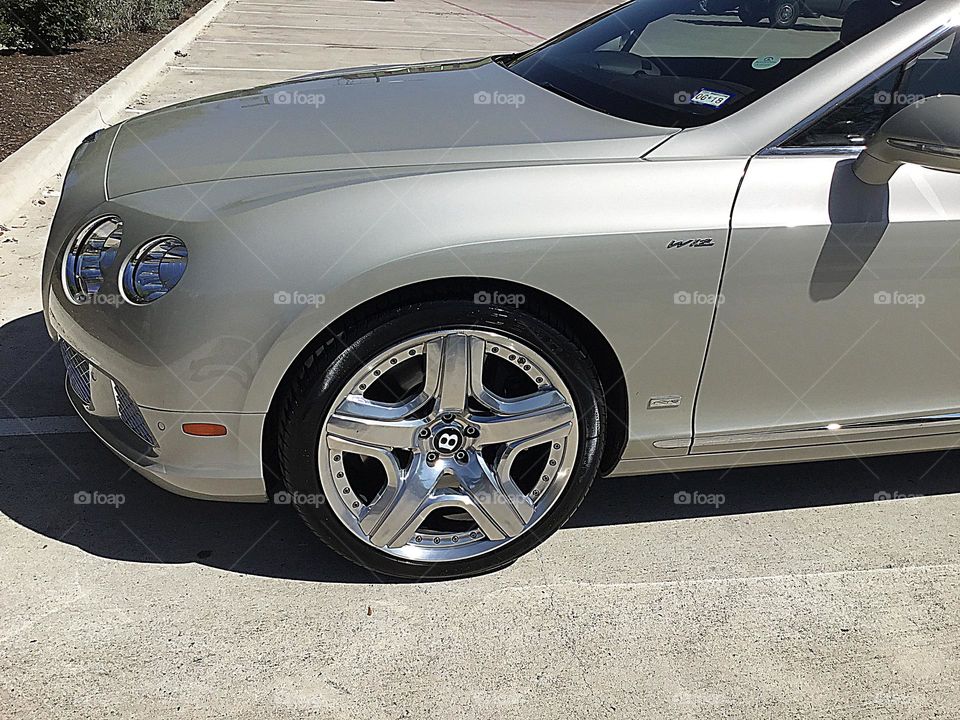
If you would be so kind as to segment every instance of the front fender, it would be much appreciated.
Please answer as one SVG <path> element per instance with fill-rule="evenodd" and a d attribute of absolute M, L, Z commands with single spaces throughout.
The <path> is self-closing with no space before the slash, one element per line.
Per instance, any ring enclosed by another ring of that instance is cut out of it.
<path fill-rule="evenodd" d="M 265 353 L 246 396 L 246 411 L 263 412 L 292 361 L 321 330 L 368 300 L 398 289 L 441 278 L 473 277 L 512 282 L 540 290 L 577 310 L 607 338 L 624 368 L 630 410 L 627 458 L 683 454 L 692 435 L 692 410 L 717 296 L 732 204 L 746 163 L 745 159 L 688 163 L 630 162 L 466 170 L 411 176 L 404 174 L 304 196 L 270 207 L 271 214 L 289 213 L 291 238 L 297 238 L 294 252 L 287 251 L 282 292 L 324 302 L 301 307 Z M 648 410 L 649 399 L 669 394 L 682 398 L 678 408 Z M 692 239 L 711 240 L 707 245 L 677 245 Z"/>
<path fill-rule="evenodd" d="M 300 174 L 195 184 L 132 194 L 106 202 L 94 212 L 116 212 L 125 222 L 121 261 L 152 236 L 169 233 L 185 239 L 190 252 L 189 267 L 177 289 L 149 306 L 70 305 L 55 282 L 51 289 L 58 329 L 68 341 L 82 334 L 79 344 L 145 406 L 164 410 L 265 413 L 293 359 L 326 327 L 366 301 L 400 287 L 441 278 L 478 277 L 510 281 L 541 290 L 578 310 L 607 338 L 620 360 L 629 397 L 631 437 L 626 457 L 685 453 L 692 426 L 692 407 L 713 315 L 710 297 L 717 293 L 733 200 L 746 160 L 683 162 L 613 162 L 497 168 L 359 170 Z M 648 411 L 648 399 L 666 394 L 681 397 L 679 407 Z M 692 246 L 689 239 L 710 240 Z"/>

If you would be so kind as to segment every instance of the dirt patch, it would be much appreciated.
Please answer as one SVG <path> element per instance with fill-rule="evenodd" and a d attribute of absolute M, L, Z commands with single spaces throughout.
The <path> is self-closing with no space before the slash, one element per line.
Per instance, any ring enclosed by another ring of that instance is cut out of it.
<path fill-rule="evenodd" d="M 72 47 L 67 53 L 54 56 L 4 51 L 0 55 L 0 160 L 11 154 L 83 100 L 145 52 L 174 27 L 192 15 L 208 1 L 202 0 L 192 4 L 179 20 L 170 22 L 168 28 L 155 32 L 129 32 L 108 43 L 85 42 Z"/>

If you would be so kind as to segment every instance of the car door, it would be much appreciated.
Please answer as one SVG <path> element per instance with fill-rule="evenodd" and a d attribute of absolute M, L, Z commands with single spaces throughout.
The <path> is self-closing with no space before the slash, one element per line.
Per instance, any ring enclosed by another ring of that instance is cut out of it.
<path fill-rule="evenodd" d="M 853 174 L 853 163 L 866 141 L 896 110 L 925 96 L 960 93 L 960 45 L 951 33 L 780 145 L 751 160 L 735 206 L 721 295 L 696 408 L 694 454 L 856 441 L 930 432 L 929 419 L 938 418 L 937 431 L 958 430 L 940 417 L 960 411 L 960 175 L 905 165 L 887 186 L 867 186 Z"/>
<path fill-rule="evenodd" d="M 844 0 L 808 0 L 805 4 L 806 8 L 812 12 L 830 16 L 838 15 L 842 8 L 844 11 L 849 3 Z"/>

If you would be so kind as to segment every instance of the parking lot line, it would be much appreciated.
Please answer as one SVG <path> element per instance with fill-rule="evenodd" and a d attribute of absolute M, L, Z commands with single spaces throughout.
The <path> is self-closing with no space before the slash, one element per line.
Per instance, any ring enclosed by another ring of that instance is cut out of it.
<path fill-rule="evenodd" d="M 80 417 L 75 416 L 53 416 L 18 418 L 0 418 L 0 437 L 12 437 L 42 435 L 52 435 L 81 433 L 90 431 Z"/>
<path fill-rule="evenodd" d="M 449 0 L 443 0 L 443 2 L 449 5 L 485 18 L 501 24 L 507 27 L 537 38 L 545 41 L 548 38 L 521 27 L 513 24 L 494 16 L 460 5 Z"/>
<path fill-rule="evenodd" d="M 253 26 L 243 23 L 218 22 L 215 27 L 220 28 L 227 27 L 242 28 L 246 31 L 264 29 L 302 30 L 349 33 L 350 29 L 313 26 L 298 26 L 271 24 L 260 24 Z M 489 38 L 498 38 L 502 35 L 488 35 L 483 33 L 471 32 L 437 31 L 402 29 L 381 29 L 365 29 L 357 32 L 364 35 L 372 33 L 395 33 L 402 32 L 406 35 L 425 35 L 458 36 L 470 38 L 484 37 Z M 194 42 L 204 41 L 201 39 Z"/>
<path fill-rule="evenodd" d="M 370 49 L 370 46 L 342 43 L 303 43 L 281 42 L 229 40 L 212 40 L 197 40 L 196 43 L 275 47 L 300 47 L 346 49 Z M 398 50 L 417 50 L 422 49 L 417 47 L 386 45 L 380 45 L 375 49 Z M 435 47 L 431 46 L 429 50 L 436 52 L 448 52 L 455 53 L 462 52 L 462 48 Z"/>
<path fill-rule="evenodd" d="M 302 74 L 306 74 L 309 72 L 303 69 L 281 68 L 260 68 L 238 67 L 221 67 L 201 66 L 171 65 L 170 69 L 211 72 L 227 71 L 232 72 L 267 73 Z"/>

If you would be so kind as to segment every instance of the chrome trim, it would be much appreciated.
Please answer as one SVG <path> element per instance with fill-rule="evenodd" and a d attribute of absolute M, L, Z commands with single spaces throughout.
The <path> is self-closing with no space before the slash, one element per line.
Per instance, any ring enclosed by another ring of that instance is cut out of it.
<path fill-rule="evenodd" d="M 60 276 L 63 289 L 68 300 L 75 305 L 81 305 L 86 303 L 92 295 L 96 295 L 100 290 L 107 275 L 105 271 L 111 267 L 116 260 L 115 256 L 122 242 L 124 224 L 122 219 L 114 214 L 107 214 L 98 217 L 82 225 L 72 236 L 61 261 Z M 119 235 L 116 246 L 107 249 L 114 251 L 114 256 L 106 267 L 100 266 L 101 275 L 100 283 L 92 292 L 88 293 L 80 287 L 80 274 L 78 266 L 78 259 L 85 245 L 95 231 L 108 222 L 116 223 L 116 229 L 108 235 L 104 242 L 104 247 L 115 234 Z"/>
<path fill-rule="evenodd" d="M 66 369 L 67 378 L 74 391 L 85 407 L 89 409 L 92 404 L 90 380 L 90 364 L 88 360 L 71 346 L 61 339 L 59 345 Z"/>
<path fill-rule="evenodd" d="M 713 434 L 695 438 L 691 452 L 718 452 L 729 451 L 747 446 L 751 449 L 761 449 L 809 444 L 834 444 L 855 440 L 888 439 L 880 436 L 891 435 L 890 439 L 923 432 L 940 433 L 952 433 L 960 431 L 960 412 L 841 424 L 836 423 L 781 430 L 747 433 Z"/>
<path fill-rule="evenodd" d="M 815 156 L 819 157 L 826 156 L 858 156 L 866 149 L 865 145 L 849 146 L 797 147 L 780 147 L 772 149 L 763 153 L 763 157 L 784 156 Z"/>
<path fill-rule="evenodd" d="M 915 141 L 891 138 L 887 140 L 887 144 L 895 148 L 917 153 L 934 155 L 949 158 L 956 158 L 960 157 L 960 149 L 944 145 L 927 143 L 920 141 Z"/>
<path fill-rule="evenodd" d="M 624 458 L 606 477 L 641 476 L 704 470 L 772 466 L 802 462 L 814 462 L 880 456 L 949 450 L 955 449 L 960 441 L 960 434 L 953 431 L 930 435 L 814 446 L 802 446 L 749 450 L 732 455 L 729 451 L 666 457 Z"/>
<path fill-rule="evenodd" d="M 671 395 L 669 396 L 656 396 L 649 399 L 647 408 L 651 410 L 662 409 L 671 409 L 680 407 L 682 403 L 682 396 Z"/>
<path fill-rule="evenodd" d="M 678 438 L 674 439 L 659 440 L 654 442 L 653 446 L 658 449 L 666 449 L 670 450 L 681 449 L 690 450 L 693 441 L 689 438 Z"/>
<path fill-rule="evenodd" d="M 142 306 L 155 302 L 169 293 L 178 285 L 186 271 L 189 260 L 189 251 L 185 242 L 176 236 L 162 235 L 151 239 L 138 247 L 124 262 L 121 268 L 119 278 L 119 286 L 121 297 L 131 305 Z M 153 279 L 148 282 L 145 289 L 148 293 L 146 297 L 142 296 L 137 284 L 141 274 L 141 263 L 146 262 L 145 258 L 166 245 L 162 255 L 154 260 L 156 264 L 156 272 L 143 271 L 145 275 L 153 275 Z M 163 273 L 161 272 L 164 263 L 169 256 L 182 264 L 179 276 L 172 280 L 162 281 Z"/>
<path fill-rule="evenodd" d="M 942 26 L 882 66 L 872 74 L 864 78 L 839 96 L 816 111 L 782 135 L 758 153 L 759 156 L 782 154 L 774 150 L 782 150 L 781 145 L 789 141 L 838 108 L 900 65 L 931 48 L 950 33 L 957 31 L 958 26 L 954 24 Z"/>
<path fill-rule="evenodd" d="M 118 415 L 126 427 L 148 445 L 154 448 L 158 448 L 158 443 L 148 426 L 138 406 L 124 387 L 113 380 L 112 384 Z"/>
<path fill-rule="evenodd" d="M 90 363 L 89 372 L 91 399 L 88 409 L 92 415 L 105 418 L 120 418 L 115 397 L 114 381 L 94 364 Z"/>

